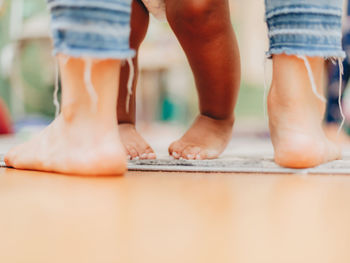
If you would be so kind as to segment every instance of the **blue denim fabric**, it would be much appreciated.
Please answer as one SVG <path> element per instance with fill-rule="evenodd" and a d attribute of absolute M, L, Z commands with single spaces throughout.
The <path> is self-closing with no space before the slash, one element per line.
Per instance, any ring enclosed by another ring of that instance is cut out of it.
<path fill-rule="evenodd" d="M 266 53 L 269 56 L 283 53 L 291 55 L 318 56 L 327 58 L 331 57 L 344 58 L 345 54 L 341 45 L 341 30 L 342 0 L 265 0 L 266 10 L 266 20 L 269 31 L 270 50 Z"/>
<path fill-rule="evenodd" d="M 79 57 L 88 57 L 104 59 L 108 58 L 113 59 L 123 59 L 133 57 L 135 53 L 129 46 L 130 24 L 131 4 L 131 0 L 47 0 L 51 13 L 51 24 L 53 36 L 54 48 L 54 54 L 62 53 L 70 56 Z"/>

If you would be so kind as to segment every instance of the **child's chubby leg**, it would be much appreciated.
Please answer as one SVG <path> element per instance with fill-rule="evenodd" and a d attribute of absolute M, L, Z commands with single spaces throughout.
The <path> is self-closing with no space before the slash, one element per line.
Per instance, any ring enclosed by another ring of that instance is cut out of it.
<path fill-rule="evenodd" d="M 233 111 L 236 103 L 240 84 L 240 57 L 237 43 L 230 19 L 228 0 L 166 0 L 166 10 L 169 23 L 176 35 L 186 54 L 193 72 L 199 96 L 199 102 L 200 114 L 186 133 L 169 147 L 169 152 L 174 158 L 197 159 L 210 159 L 217 158 L 223 151 L 231 138 L 234 121 L 234 115 Z"/>
<path fill-rule="evenodd" d="M 268 108 L 271 137 L 275 152 L 275 161 L 282 166 L 294 168 L 303 168 L 312 167 L 333 160 L 340 158 L 341 154 L 339 148 L 326 137 L 322 126 L 325 109 L 325 103 L 320 100 L 312 90 L 308 73 L 303 60 L 295 56 L 282 55 L 273 55 L 273 79 L 268 99 Z M 324 59 L 319 57 L 307 57 L 311 67 L 319 94 L 323 94 L 322 87 L 322 83 L 324 71 Z"/>
<path fill-rule="evenodd" d="M 119 78 L 120 60 L 90 60 L 78 58 L 73 58 L 60 55 L 59 60 L 62 78 L 62 110 L 60 115 L 43 131 L 28 142 L 14 148 L 5 157 L 6 164 L 14 168 L 58 172 L 83 175 L 102 175 L 123 174 L 126 169 L 126 156 L 120 140 L 115 112 L 117 97 L 116 85 Z M 96 93 L 93 97 L 88 91 L 86 86 L 88 81 L 91 81 L 92 86 Z M 91 80 L 87 79 L 87 63 L 91 63 Z"/>
<path fill-rule="evenodd" d="M 121 69 L 121 76 L 117 109 L 119 125 L 119 131 L 124 147 L 129 159 L 155 159 L 156 156 L 153 150 L 150 146 L 136 129 L 135 125 L 136 119 L 135 121 L 136 104 L 135 97 L 138 75 L 138 50 L 147 32 L 149 21 L 149 13 L 148 11 L 140 0 L 134 0 L 132 4 L 131 26 L 130 45 L 137 53 L 136 57 L 133 60 L 134 71 L 135 73 L 132 88 L 133 91 L 129 101 L 129 107 L 127 110 L 127 102 L 128 90 L 127 86 L 130 76 L 130 69 L 127 63 L 124 64 Z"/>

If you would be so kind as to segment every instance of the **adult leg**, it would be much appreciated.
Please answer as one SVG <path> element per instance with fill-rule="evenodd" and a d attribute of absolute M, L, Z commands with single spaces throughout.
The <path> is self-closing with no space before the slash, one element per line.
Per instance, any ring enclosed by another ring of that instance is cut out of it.
<path fill-rule="evenodd" d="M 232 129 L 234 121 L 234 109 L 238 94 L 240 82 L 240 57 L 237 43 L 230 19 L 229 4 L 227 0 L 166 0 L 166 10 L 169 23 L 186 54 L 193 72 L 199 97 L 199 104 L 200 114 L 191 127 L 180 140 L 173 143 L 169 148 L 169 152 L 174 158 L 197 159 L 206 159 L 217 158 L 226 147 L 232 135 Z"/>
<path fill-rule="evenodd" d="M 131 24 L 130 45 L 132 49 L 136 50 L 136 55 L 133 59 L 134 70 L 135 72 L 130 101 L 129 107 L 127 110 L 127 102 L 128 90 L 127 85 L 130 76 L 129 73 L 130 69 L 128 64 L 122 65 L 119 92 L 119 96 L 117 108 L 119 125 L 119 130 L 122 141 L 129 158 L 130 159 L 138 158 L 143 159 L 154 159 L 156 156 L 153 150 L 149 145 L 137 131 L 135 124 L 136 118 L 135 114 L 136 110 L 136 91 L 138 76 L 138 50 L 146 35 L 149 23 L 149 13 L 148 11 L 140 0 L 134 0 L 132 6 Z"/>
<path fill-rule="evenodd" d="M 270 45 L 269 53 L 273 60 L 273 78 L 268 100 L 268 108 L 271 137 L 275 152 L 275 162 L 283 166 L 294 168 L 303 168 L 312 167 L 341 157 L 340 149 L 326 137 L 322 127 L 323 118 L 325 111 L 325 103 L 322 99 L 323 94 L 324 58 L 330 57 L 335 58 L 344 57 L 344 53 L 341 48 L 341 1 L 319 1 L 312 0 L 306 1 L 296 0 L 288 1 L 266 0 L 266 16 L 269 29 Z M 313 79 L 315 86 L 311 83 Z"/>
<path fill-rule="evenodd" d="M 51 10 L 55 52 L 58 56 L 59 64 L 62 80 L 62 110 L 58 117 L 43 131 L 28 142 L 15 148 L 8 153 L 5 158 L 7 165 L 21 169 L 29 169 L 87 175 L 101 175 L 122 174 L 126 169 L 126 156 L 119 138 L 117 121 L 115 112 L 117 99 L 121 58 L 133 57 L 134 52 L 130 50 L 128 40 L 129 36 L 130 4 L 128 0 L 103 1 L 67 1 L 63 2 L 54 0 L 49 2 Z"/>

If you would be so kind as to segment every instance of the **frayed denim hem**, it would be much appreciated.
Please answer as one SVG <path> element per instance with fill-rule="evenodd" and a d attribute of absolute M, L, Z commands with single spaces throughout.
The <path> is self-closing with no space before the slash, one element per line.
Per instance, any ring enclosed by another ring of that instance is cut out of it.
<path fill-rule="evenodd" d="M 64 48 L 55 48 L 54 52 L 53 50 L 53 55 L 56 56 L 59 54 L 63 54 L 71 57 L 80 58 L 86 58 L 99 59 L 103 60 L 108 59 L 125 60 L 126 59 L 135 57 L 136 52 L 134 50 L 128 49 L 130 50 L 120 51 L 102 51 L 104 50 L 99 51 L 94 49 L 90 50 L 86 50 L 79 48 L 80 49 Z"/>
<path fill-rule="evenodd" d="M 120 11 L 130 14 L 131 12 L 130 5 L 130 1 L 128 0 L 111 1 L 105 0 L 101 1 L 95 0 L 47 0 L 48 4 L 48 8 L 52 10 L 53 9 L 57 7 L 61 7 L 63 6 L 68 7 L 89 8 L 96 8 L 109 10 Z"/>
<path fill-rule="evenodd" d="M 347 56 L 343 50 L 329 50 L 325 51 L 319 50 L 309 50 L 293 48 L 286 48 L 282 47 L 284 48 L 271 48 L 267 53 L 266 51 L 266 56 L 271 59 L 273 55 L 278 55 L 282 54 L 299 56 L 316 57 L 322 57 L 326 59 L 340 58 L 343 59 Z"/>

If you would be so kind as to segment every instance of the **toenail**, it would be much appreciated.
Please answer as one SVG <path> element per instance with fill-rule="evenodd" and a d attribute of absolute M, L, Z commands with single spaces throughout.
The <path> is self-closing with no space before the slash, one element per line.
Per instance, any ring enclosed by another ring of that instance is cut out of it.
<path fill-rule="evenodd" d="M 172 155 L 173 156 L 176 158 L 179 158 L 179 154 L 177 152 L 173 152 Z"/>
<path fill-rule="evenodd" d="M 194 155 L 190 154 L 188 154 L 187 157 L 189 159 L 193 159 L 194 157 Z"/>
<path fill-rule="evenodd" d="M 156 156 L 155 153 L 149 153 L 148 156 L 149 159 L 153 159 L 157 157 Z"/>
<path fill-rule="evenodd" d="M 140 158 L 138 156 L 133 159 L 134 160 L 139 160 Z"/>
<path fill-rule="evenodd" d="M 147 154 L 145 154 L 145 153 L 141 155 L 141 159 L 146 159 L 148 157 Z"/>
<path fill-rule="evenodd" d="M 201 156 L 200 155 L 196 155 L 196 160 L 201 160 Z"/>
<path fill-rule="evenodd" d="M 128 155 L 127 158 L 129 160 L 131 160 L 132 159 L 130 155 Z"/>

